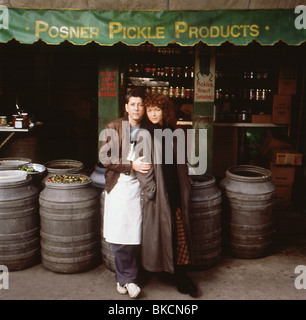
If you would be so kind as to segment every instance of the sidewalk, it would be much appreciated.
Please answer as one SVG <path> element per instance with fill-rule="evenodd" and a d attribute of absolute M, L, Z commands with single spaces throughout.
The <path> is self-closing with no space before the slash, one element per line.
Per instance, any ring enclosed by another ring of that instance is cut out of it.
<path fill-rule="evenodd" d="M 139 300 L 277 300 L 306 300 L 306 289 L 297 289 L 294 284 L 299 274 L 294 272 L 297 265 L 306 265 L 306 214 L 280 210 L 277 217 L 276 230 L 277 236 L 274 252 L 269 256 L 258 259 L 237 259 L 227 255 L 222 255 L 221 261 L 214 267 L 207 270 L 194 271 L 189 273 L 200 290 L 200 297 L 195 299 L 188 295 L 180 294 L 165 275 L 147 273 L 143 275 L 140 280 L 142 290 Z M 76 274 L 60 274 L 47 270 L 41 263 L 27 269 L 9 273 L 9 289 L 0 289 L 0 300 L 131 300 L 127 295 L 120 295 L 116 292 L 114 272 L 109 270 L 103 263 L 91 270 Z M 306 273 L 304 273 L 304 288 L 306 285 Z"/>

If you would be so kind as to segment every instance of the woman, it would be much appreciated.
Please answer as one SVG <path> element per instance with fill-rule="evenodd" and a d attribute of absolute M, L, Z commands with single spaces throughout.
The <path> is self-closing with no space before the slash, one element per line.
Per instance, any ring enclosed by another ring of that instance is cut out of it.
<path fill-rule="evenodd" d="M 149 131 L 154 138 L 152 142 L 155 154 L 153 154 L 153 165 L 156 184 L 156 194 L 155 201 L 146 201 L 145 204 L 143 217 L 142 254 L 142 265 L 144 269 L 153 272 L 168 272 L 173 274 L 179 291 L 182 293 L 188 293 L 194 297 L 197 293 L 197 289 L 191 280 L 183 270 L 183 266 L 191 263 L 189 220 L 189 203 L 191 188 L 190 178 L 188 176 L 188 168 L 186 164 L 177 164 L 176 140 L 173 141 L 173 148 L 169 148 L 161 139 L 157 139 L 156 129 L 170 129 L 171 137 L 176 125 L 176 121 L 173 104 L 166 96 L 159 94 L 154 94 L 146 97 L 144 101 L 148 120 L 144 122 L 143 127 Z M 173 161 L 170 165 L 165 162 L 165 154 L 169 155 L 169 149 L 173 154 Z M 162 163 L 157 162 L 158 157 L 157 152 L 162 152 Z"/>

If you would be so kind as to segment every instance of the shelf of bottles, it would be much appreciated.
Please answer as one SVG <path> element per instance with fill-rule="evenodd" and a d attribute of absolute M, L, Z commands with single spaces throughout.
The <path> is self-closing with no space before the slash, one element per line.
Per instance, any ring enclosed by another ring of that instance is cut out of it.
<path fill-rule="evenodd" d="M 266 61 L 254 61 L 245 57 L 240 59 L 237 57 L 234 59 L 228 56 L 226 61 L 223 56 L 219 64 L 217 58 L 215 77 L 215 122 L 252 122 L 252 115 L 264 115 L 268 116 L 272 114 L 272 100 L 275 93 L 276 83 L 277 77 L 272 66 L 269 66 Z"/>
<path fill-rule="evenodd" d="M 194 71 L 193 67 L 189 67 L 185 66 L 184 69 L 181 67 L 173 67 L 163 66 L 157 67 L 156 64 L 152 64 L 147 63 L 145 66 L 136 64 L 130 64 L 128 73 L 129 79 L 128 90 L 134 85 L 141 85 L 145 86 L 148 93 L 158 93 L 166 95 L 171 98 L 192 99 L 193 97 L 193 89 L 192 82 L 187 80 L 192 80 L 194 76 Z"/>
<path fill-rule="evenodd" d="M 183 119 L 192 117 L 190 114 L 181 113 L 181 106 L 184 104 L 193 104 L 194 86 L 194 53 L 193 48 L 181 47 L 177 45 L 169 45 L 166 47 L 158 47 L 148 44 L 137 47 L 130 47 L 130 51 L 129 60 L 125 74 L 127 75 L 126 84 L 126 91 L 130 90 L 133 86 L 144 86 L 147 93 L 159 93 L 169 97 L 174 102 L 178 117 Z"/>

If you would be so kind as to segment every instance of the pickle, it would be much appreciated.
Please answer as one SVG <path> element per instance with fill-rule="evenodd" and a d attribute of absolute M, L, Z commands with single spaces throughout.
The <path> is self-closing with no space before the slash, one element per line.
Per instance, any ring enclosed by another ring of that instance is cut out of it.
<path fill-rule="evenodd" d="M 22 170 L 28 172 L 39 172 L 37 171 L 32 167 L 24 166 L 20 167 L 19 170 Z"/>
<path fill-rule="evenodd" d="M 73 175 L 62 175 L 54 174 L 52 177 L 48 178 L 48 181 L 54 183 L 83 183 L 90 180 L 88 178 L 82 175 L 75 176 Z"/>

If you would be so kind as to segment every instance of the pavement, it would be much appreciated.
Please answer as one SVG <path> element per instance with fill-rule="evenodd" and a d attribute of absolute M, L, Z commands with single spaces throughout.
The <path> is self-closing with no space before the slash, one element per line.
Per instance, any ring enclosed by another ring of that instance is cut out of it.
<path fill-rule="evenodd" d="M 158 300 L 185 301 L 196 303 L 206 300 L 306 300 L 306 212 L 296 212 L 290 207 L 281 207 L 276 210 L 276 239 L 273 251 L 268 256 L 257 259 L 239 259 L 232 256 L 229 252 L 222 253 L 220 262 L 208 269 L 193 270 L 188 273 L 199 288 L 199 296 L 195 298 L 178 292 L 166 274 L 142 273 L 140 279 L 141 293 L 137 300 L 148 301 Z M 9 272 L 9 289 L 1 287 L 1 273 L 0 276 L 0 300 L 90 300 L 119 301 L 132 300 L 126 295 L 119 295 L 115 288 L 115 275 L 113 271 L 108 269 L 102 261 L 97 267 L 85 272 L 73 274 L 61 274 L 48 270 L 40 263 L 24 270 Z M 302 266 L 300 270 L 296 266 Z"/>

